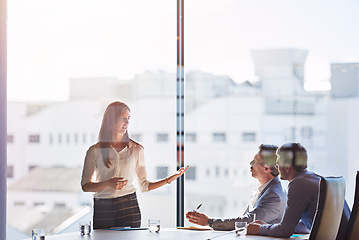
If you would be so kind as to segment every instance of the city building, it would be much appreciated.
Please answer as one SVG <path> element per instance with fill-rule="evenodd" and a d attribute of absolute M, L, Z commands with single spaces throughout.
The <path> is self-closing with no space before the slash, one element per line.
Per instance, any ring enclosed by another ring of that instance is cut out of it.
<path fill-rule="evenodd" d="M 354 139 L 359 133 L 359 128 L 355 122 L 359 115 L 359 110 L 352 110 L 358 103 L 358 63 L 348 70 L 352 74 L 344 79 L 354 87 L 341 86 L 340 82 L 345 71 L 339 70 L 337 63 L 332 66 L 332 92 L 307 92 L 304 88 L 304 68 L 307 51 L 295 49 L 270 49 L 252 51 L 258 82 L 247 82 L 237 83 L 228 77 L 215 75 L 198 71 L 189 71 L 186 75 L 185 150 L 185 162 L 191 166 L 185 176 L 185 198 L 187 210 L 194 209 L 199 203 L 203 203 L 202 210 L 212 216 L 229 216 L 240 215 L 248 204 L 253 187 L 257 184 L 249 172 L 249 164 L 262 142 L 280 145 L 287 142 L 300 142 L 307 148 L 309 156 L 309 168 L 319 173 L 335 175 L 341 174 L 350 182 L 354 183 L 354 175 L 348 169 L 358 169 L 359 160 L 355 154 L 356 147 Z M 59 189 L 54 182 L 45 189 L 38 193 L 29 186 L 25 189 L 17 187 L 37 171 L 57 171 L 60 176 L 70 172 L 77 172 L 76 182 L 72 182 L 71 191 L 66 190 L 71 200 L 61 205 L 74 211 L 82 206 L 90 206 L 92 202 L 91 194 L 83 195 L 80 186 L 80 172 L 87 149 L 97 142 L 97 136 L 105 107 L 113 100 L 125 101 L 131 109 L 130 137 L 144 145 L 147 171 L 149 178 L 154 179 L 166 177 L 176 169 L 176 74 L 161 71 L 140 73 L 130 80 L 120 80 L 115 77 L 70 79 L 70 98 L 68 102 L 46 103 L 8 103 L 8 206 L 16 207 L 38 207 L 39 199 L 43 199 L 41 206 L 51 210 L 59 207 L 56 202 L 62 199 L 52 189 Z M 164 226 L 175 226 L 175 209 L 174 196 L 177 192 L 174 184 L 149 193 L 138 194 L 144 222 L 153 215 L 163 220 Z M 332 106 L 342 108 L 341 124 L 332 116 L 339 111 L 331 111 Z M 342 169 L 332 169 L 328 162 L 343 161 Z M 26 194 L 32 197 L 21 199 L 23 203 L 19 206 L 19 199 Z M 354 157 L 358 159 L 353 164 L 348 160 Z M 333 145 L 338 143 L 338 135 L 342 141 L 338 147 Z M 164 207 L 169 211 L 156 211 Z M 353 108 L 345 108 L 349 103 Z M 347 187 L 354 187 L 349 182 Z M 36 182 L 34 186 L 43 184 Z M 34 175 L 39 178 L 41 174 Z"/>

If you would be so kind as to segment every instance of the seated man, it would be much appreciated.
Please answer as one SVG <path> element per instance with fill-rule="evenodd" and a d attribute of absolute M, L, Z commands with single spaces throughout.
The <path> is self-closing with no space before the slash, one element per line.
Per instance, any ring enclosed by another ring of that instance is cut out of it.
<path fill-rule="evenodd" d="M 234 229 L 234 223 L 237 221 L 243 221 L 250 222 L 254 220 L 253 217 L 255 213 L 257 219 L 272 223 L 280 222 L 283 214 L 286 202 L 286 195 L 282 188 L 281 182 L 277 176 L 279 175 L 278 171 L 275 167 L 276 153 L 277 146 L 271 145 L 266 145 L 262 144 L 259 148 L 259 152 L 255 155 L 253 160 L 250 163 L 251 167 L 252 177 L 258 179 L 260 185 L 253 195 L 249 205 L 242 216 L 236 218 L 224 219 L 213 219 L 206 216 L 205 214 L 193 211 L 187 213 L 186 216 L 189 222 L 204 226 L 209 226 L 216 230 L 230 230 Z"/>
<path fill-rule="evenodd" d="M 290 181 L 288 187 L 288 191 L 287 204 L 284 215 L 280 223 L 274 224 L 269 224 L 264 221 L 259 221 L 249 224 L 247 231 L 248 234 L 256 234 L 277 237 L 289 237 L 294 233 L 300 233 L 304 234 L 309 233 L 312 226 L 314 216 L 316 211 L 320 179 L 320 176 L 307 170 L 307 152 L 305 148 L 298 143 L 287 143 L 277 149 L 277 165 L 281 179 Z"/>

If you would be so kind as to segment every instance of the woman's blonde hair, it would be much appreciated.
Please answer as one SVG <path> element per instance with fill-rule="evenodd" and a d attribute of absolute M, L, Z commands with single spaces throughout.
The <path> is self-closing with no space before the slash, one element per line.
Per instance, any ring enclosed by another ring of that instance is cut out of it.
<path fill-rule="evenodd" d="M 99 133 L 98 140 L 102 155 L 104 163 L 106 167 L 110 167 L 111 163 L 111 159 L 109 157 L 109 152 L 112 148 L 113 138 L 113 131 L 115 126 L 118 122 L 122 112 L 124 109 L 130 111 L 129 107 L 123 102 L 116 101 L 108 105 L 105 111 Z M 130 140 L 127 130 L 122 141 L 126 143 L 126 146 L 128 146 Z"/>

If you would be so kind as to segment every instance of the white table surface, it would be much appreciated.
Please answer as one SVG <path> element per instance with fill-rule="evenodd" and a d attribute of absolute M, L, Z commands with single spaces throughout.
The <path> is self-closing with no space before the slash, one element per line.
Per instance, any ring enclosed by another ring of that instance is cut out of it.
<path fill-rule="evenodd" d="M 214 240 L 240 240 L 244 239 L 253 240 L 279 240 L 290 239 L 288 238 L 280 238 L 261 236 L 247 235 L 249 236 L 239 237 L 233 232 L 219 237 L 215 237 L 216 236 L 225 233 L 224 231 L 202 230 L 192 230 L 169 228 L 164 228 L 166 229 L 161 229 L 159 233 L 152 233 L 147 230 L 128 230 L 124 231 L 110 230 L 93 230 L 90 236 L 82 236 L 77 232 L 63 234 L 53 235 L 46 236 L 45 240 L 118 240 L 122 239 L 127 240 L 168 240 L 172 239 L 179 240 L 206 240 L 215 236 Z M 297 237 L 293 238 L 289 238 L 292 240 L 297 239 L 308 239 L 301 237 Z M 26 240 L 31 240 L 30 238 Z"/>

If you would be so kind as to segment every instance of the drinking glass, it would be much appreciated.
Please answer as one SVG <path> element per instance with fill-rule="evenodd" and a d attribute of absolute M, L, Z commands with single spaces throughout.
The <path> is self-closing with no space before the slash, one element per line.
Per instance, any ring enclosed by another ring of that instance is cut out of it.
<path fill-rule="evenodd" d="M 39 240 L 42 238 L 40 237 L 45 237 L 45 230 L 43 229 L 32 229 L 32 240 Z"/>
<path fill-rule="evenodd" d="M 90 235 L 91 233 L 91 221 L 80 221 L 79 223 L 79 227 L 80 235 L 84 236 L 85 235 Z"/>
<path fill-rule="evenodd" d="M 256 214 L 255 213 L 251 214 L 252 216 L 252 222 L 255 222 L 256 220 Z"/>
<path fill-rule="evenodd" d="M 158 233 L 160 230 L 160 220 L 158 219 L 149 219 L 148 222 L 149 231 L 152 232 Z"/>
<path fill-rule="evenodd" d="M 241 222 L 235 222 L 235 231 L 238 236 L 246 236 L 247 232 L 247 222 L 243 222 L 245 221 Z"/>

